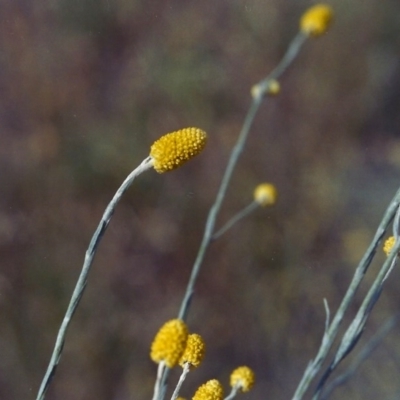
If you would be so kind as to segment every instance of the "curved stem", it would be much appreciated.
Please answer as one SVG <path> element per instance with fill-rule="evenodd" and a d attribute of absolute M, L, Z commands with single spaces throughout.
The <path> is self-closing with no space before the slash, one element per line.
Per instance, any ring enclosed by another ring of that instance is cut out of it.
<path fill-rule="evenodd" d="M 114 212 L 116 206 L 124 193 L 130 186 L 135 178 L 143 172 L 152 167 L 153 161 L 151 157 L 147 157 L 135 170 L 131 172 L 122 184 L 107 207 L 96 230 L 93 235 L 85 255 L 83 266 L 61 325 L 59 329 L 56 341 L 50 361 L 38 392 L 36 400 L 43 400 L 60 360 L 63 348 L 68 327 L 72 317 L 80 301 L 87 283 L 87 277 L 91 267 L 97 248 Z"/>

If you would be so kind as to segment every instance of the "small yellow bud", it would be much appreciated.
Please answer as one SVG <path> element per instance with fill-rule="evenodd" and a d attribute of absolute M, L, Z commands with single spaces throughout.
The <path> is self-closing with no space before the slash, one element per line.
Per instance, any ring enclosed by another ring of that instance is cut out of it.
<path fill-rule="evenodd" d="M 183 367 L 187 363 L 189 363 L 191 367 L 197 368 L 203 360 L 205 352 L 205 344 L 203 339 L 200 335 L 196 334 L 190 334 L 187 340 L 186 347 L 179 361 L 179 365 Z"/>
<path fill-rule="evenodd" d="M 257 98 L 266 95 L 274 96 L 279 94 L 280 92 L 280 85 L 278 81 L 274 79 L 270 80 L 268 80 L 266 84 L 259 83 L 254 85 L 251 89 L 251 93 L 252 97 L 256 99 Z"/>
<path fill-rule="evenodd" d="M 300 22 L 300 30 L 308 36 L 316 37 L 320 36 L 325 33 L 328 29 L 330 25 L 331 21 L 333 17 L 333 12 L 332 8 L 328 5 L 324 4 L 318 4 L 309 8 L 302 16 Z"/>
<path fill-rule="evenodd" d="M 255 375 L 253 371 L 249 367 L 245 366 L 241 366 L 233 371 L 230 377 L 230 383 L 231 387 L 235 388 L 239 388 L 242 392 L 246 392 L 250 390 L 253 386 L 255 381 Z"/>
<path fill-rule="evenodd" d="M 254 196 L 254 201 L 258 203 L 262 206 L 264 207 L 266 206 L 275 204 L 277 197 L 277 191 L 274 185 L 267 183 L 262 183 L 264 184 L 260 184 L 255 188 L 253 198 Z"/>
<path fill-rule="evenodd" d="M 396 242 L 396 240 L 394 236 L 390 236 L 385 242 L 383 248 L 384 253 L 385 251 L 386 256 L 389 256 Z"/>
<path fill-rule="evenodd" d="M 150 355 L 151 359 L 157 363 L 164 361 L 167 367 L 171 368 L 177 365 L 180 358 L 185 348 L 188 336 L 188 329 L 185 323 L 179 319 L 175 319 L 167 322 L 162 326 L 156 335 L 151 346 L 151 350 Z"/>
<path fill-rule="evenodd" d="M 213 379 L 200 386 L 195 393 L 192 399 L 193 400 L 222 400 L 223 398 L 223 388 L 221 384 L 218 380 L 214 379 Z"/>
<path fill-rule="evenodd" d="M 267 94 L 272 95 L 270 96 L 278 95 L 280 92 L 280 84 L 277 80 L 273 79 L 269 81 L 267 89 Z"/>
<path fill-rule="evenodd" d="M 177 168 L 198 154 L 204 149 L 207 139 L 207 135 L 202 129 L 192 127 L 179 130 L 165 135 L 153 143 L 150 151 L 150 155 L 153 159 L 153 165 L 155 170 L 159 173 L 163 173 Z"/>

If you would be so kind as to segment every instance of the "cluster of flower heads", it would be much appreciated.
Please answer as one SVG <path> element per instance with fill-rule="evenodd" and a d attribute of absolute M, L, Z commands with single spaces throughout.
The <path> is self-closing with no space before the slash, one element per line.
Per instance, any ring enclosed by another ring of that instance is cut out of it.
<path fill-rule="evenodd" d="M 197 333 L 190 334 L 185 322 L 179 319 L 173 319 L 165 323 L 158 331 L 151 345 L 150 358 L 157 363 L 164 363 L 167 367 L 172 368 L 179 365 L 186 371 L 196 368 L 201 364 L 205 354 L 205 344 L 203 338 Z M 231 392 L 231 398 L 239 392 L 247 392 L 253 387 L 255 379 L 254 373 L 248 366 L 241 366 L 233 371 L 230 378 Z M 196 391 L 191 400 L 222 400 L 224 396 L 224 392 L 222 384 L 217 379 L 212 379 L 201 385 Z M 183 400 L 183 397 L 177 397 L 177 400 Z"/>

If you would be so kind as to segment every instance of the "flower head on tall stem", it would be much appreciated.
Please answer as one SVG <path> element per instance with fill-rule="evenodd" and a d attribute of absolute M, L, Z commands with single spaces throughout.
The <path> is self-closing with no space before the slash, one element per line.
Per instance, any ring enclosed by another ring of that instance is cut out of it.
<path fill-rule="evenodd" d="M 328 29 L 331 23 L 333 16 L 333 12 L 332 8 L 328 5 L 324 4 L 318 4 L 309 8 L 302 16 L 300 20 L 300 30 L 306 35 L 312 37 L 317 37 L 323 35 Z"/>
<path fill-rule="evenodd" d="M 198 128 L 190 127 L 166 134 L 154 142 L 150 151 L 150 156 L 153 160 L 153 167 L 158 173 L 162 173 L 176 169 L 192 158 L 199 154 L 205 147 L 207 139 L 207 133 Z"/>

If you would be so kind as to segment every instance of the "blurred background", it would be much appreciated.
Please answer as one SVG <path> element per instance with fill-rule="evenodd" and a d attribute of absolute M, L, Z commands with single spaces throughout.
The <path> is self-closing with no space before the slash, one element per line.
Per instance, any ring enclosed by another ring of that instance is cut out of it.
<path fill-rule="evenodd" d="M 301 0 L 156 0 L 152 1 L 122 0 L 0 0 L 0 399 L 34 399 L 49 359 L 60 324 L 82 266 L 85 250 L 104 210 L 121 182 L 148 154 L 151 143 L 165 133 L 187 126 L 197 126 L 210 133 L 206 151 L 182 168 L 162 176 L 152 171 L 141 176 L 122 199 L 100 246 L 89 279 L 88 287 L 69 329 L 63 356 L 47 396 L 48 400 L 118 400 L 151 398 L 157 366 L 149 359 L 149 347 L 157 330 L 166 320 L 176 317 L 204 228 L 205 220 L 250 102 L 250 88 L 276 66 L 298 29 L 299 17 L 313 2 Z M 296 61 L 281 80 L 282 94 L 261 106 L 216 225 L 220 226 L 252 200 L 253 188 L 260 182 L 273 182 L 280 191 L 277 206 L 256 211 L 211 245 L 199 278 L 189 318 L 190 330 L 202 334 L 208 346 L 204 363 L 188 377 L 181 394 L 190 399 L 196 387 L 210 378 L 219 378 L 228 390 L 229 373 L 239 365 L 251 365 L 257 376 L 256 387 L 244 399 L 290 399 L 309 360 L 316 354 L 325 324 L 324 297 L 333 312 L 337 309 L 354 271 L 400 181 L 400 4 L 397 0 L 352 2 L 347 0 L 331 0 L 336 16 L 331 30 L 323 37 L 308 41 Z M 331 399 L 396 399 L 400 397 L 400 333 L 397 325 L 349 382 L 335 391 Z M 398 313 L 400 273 L 395 269 L 354 353 L 358 352 L 387 319 Z M 349 323 L 384 257 L 380 251 L 345 321 Z M 180 371 L 171 374 L 174 383 Z"/>

